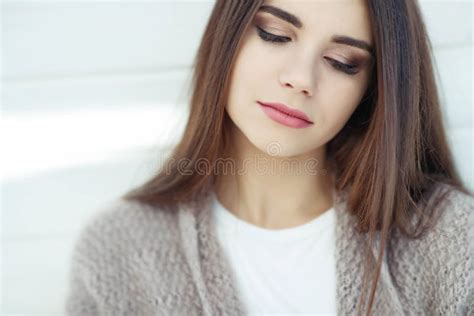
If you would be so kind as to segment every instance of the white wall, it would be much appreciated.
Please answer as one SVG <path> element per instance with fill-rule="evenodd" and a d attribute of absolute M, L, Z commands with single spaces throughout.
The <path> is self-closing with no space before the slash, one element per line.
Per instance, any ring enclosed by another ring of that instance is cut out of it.
<path fill-rule="evenodd" d="M 158 151 L 178 137 L 186 116 L 185 106 L 188 97 L 186 89 L 190 65 L 214 1 L 54 1 L 3 1 L 2 14 L 2 41 L 3 73 L 2 86 L 3 182 L 2 186 L 3 240 L 2 310 L 4 315 L 49 315 L 62 314 L 71 246 L 85 220 L 103 205 L 146 177 L 155 169 Z M 473 3 L 466 1 L 423 1 L 422 6 L 434 46 L 449 134 L 457 162 L 470 188 L 474 189 L 473 147 L 472 68 L 473 48 L 472 29 Z"/>
<path fill-rule="evenodd" d="M 3 278 L 2 315 L 49 315 L 62 314 L 67 285 L 67 271 L 73 243 L 80 228 L 88 217 L 109 201 L 138 183 L 155 169 L 159 150 L 177 137 L 185 119 L 186 87 L 191 63 L 214 1 L 140 1 L 10 1 L 3 3 L 2 13 L 3 61 L 2 129 L 3 139 L 3 172 L 2 198 L 3 226 Z"/>

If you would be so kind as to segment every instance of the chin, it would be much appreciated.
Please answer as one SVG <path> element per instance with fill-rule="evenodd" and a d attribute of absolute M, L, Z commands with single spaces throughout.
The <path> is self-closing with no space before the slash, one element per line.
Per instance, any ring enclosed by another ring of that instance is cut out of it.
<path fill-rule="evenodd" d="M 289 158 L 299 156 L 309 152 L 312 149 L 305 148 L 294 142 L 279 141 L 274 138 L 267 138 L 263 139 L 258 139 L 252 143 L 260 150 L 260 151 L 266 155 L 273 157 L 285 158 Z"/>

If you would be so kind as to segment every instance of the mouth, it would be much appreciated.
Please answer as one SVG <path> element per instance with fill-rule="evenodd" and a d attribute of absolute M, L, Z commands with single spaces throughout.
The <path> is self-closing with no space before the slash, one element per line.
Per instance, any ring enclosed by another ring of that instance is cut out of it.
<path fill-rule="evenodd" d="M 308 116 L 304 113 L 298 110 L 291 108 L 285 104 L 279 103 L 269 103 L 257 101 L 264 113 L 268 116 L 273 120 L 279 123 L 290 127 L 297 128 L 302 128 L 310 126 L 314 124 Z"/>

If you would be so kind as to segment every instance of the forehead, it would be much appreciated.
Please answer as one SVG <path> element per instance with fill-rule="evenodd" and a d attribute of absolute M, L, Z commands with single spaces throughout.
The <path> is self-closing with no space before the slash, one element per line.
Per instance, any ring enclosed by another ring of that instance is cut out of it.
<path fill-rule="evenodd" d="M 304 33 L 308 33 L 313 36 L 330 36 L 334 34 L 344 35 L 356 38 L 372 43 L 372 27 L 370 21 L 366 0 L 265 0 L 263 4 L 277 7 L 294 15 L 301 21 L 302 27 L 298 30 Z"/>

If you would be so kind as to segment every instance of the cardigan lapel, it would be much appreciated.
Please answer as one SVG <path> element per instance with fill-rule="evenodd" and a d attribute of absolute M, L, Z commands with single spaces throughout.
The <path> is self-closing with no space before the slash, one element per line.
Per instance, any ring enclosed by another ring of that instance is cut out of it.
<path fill-rule="evenodd" d="M 204 315 L 224 314 L 229 315 L 245 315 L 247 312 L 236 287 L 236 280 L 229 261 L 219 244 L 215 227 L 211 214 L 211 206 L 213 195 L 208 192 L 197 202 L 182 205 L 178 211 L 181 230 L 181 236 L 185 245 L 184 249 L 203 308 Z M 359 296 L 361 292 L 364 260 L 364 251 L 365 235 L 358 234 L 355 228 L 355 217 L 345 211 L 347 192 L 338 194 L 333 190 L 334 204 L 336 215 L 336 248 L 335 255 L 336 263 L 337 315 L 355 314 Z M 403 315 L 403 310 L 389 270 L 385 254 L 383 262 L 381 273 L 377 287 L 374 305 L 372 312 L 376 314 L 390 314 Z M 378 252 L 379 240 L 377 235 L 376 246 L 371 253 L 375 259 Z"/>
<path fill-rule="evenodd" d="M 188 263 L 191 272 L 192 280 L 196 287 L 202 307 L 203 315 L 208 316 L 213 316 L 211 304 L 206 286 L 206 281 L 203 277 L 202 272 L 201 262 L 199 254 L 199 243 L 197 231 L 196 219 L 194 213 L 196 205 L 192 204 L 184 204 L 180 204 L 177 210 L 178 214 L 178 220 L 181 242 L 183 249 L 184 255 Z"/>
<path fill-rule="evenodd" d="M 362 289 L 362 285 L 365 260 L 365 246 L 368 241 L 368 237 L 364 234 L 359 234 L 356 230 L 356 217 L 346 211 L 347 194 L 337 196 L 335 201 L 336 219 L 336 263 L 337 285 L 337 314 L 342 315 L 355 314 L 357 310 L 357 306 Z M 389 269 L 389 265 L 387 259 L 387 253 L 388 249 L 385 249 L 382 263 L 380 276 L 378 282 L 375 295 L 374 304 L 370 314 L 379 315 L 404 315 L 403 309 Z M 375 236 L 375 245 L 370 253 L 371 260 L 375 263 L 380 247 L 380 234 L 378 231 Z M 366 314 L 366 309 L 362 312 Z"/>
<path fill-rule="evenodd" d="M 215 226 L 212 222 L 211 204 L 213 196 L 208 192 L 197 202 L 190 204 L 182 205 L 178 211 L 179 217 L 179 222 L 182 233 L 182 239 L 184 242 L 192 245 L 192 247 L 183 247 L 186 253 L 186 257 L 189 262 L 195 284 L 198 291 L 203 309 L 204 315 L 227 315 L 238 316 L 246 314 L 245 307 L 235 286 L 236 280 L 230 264 L 222 249 L 219 245 Z"/>

